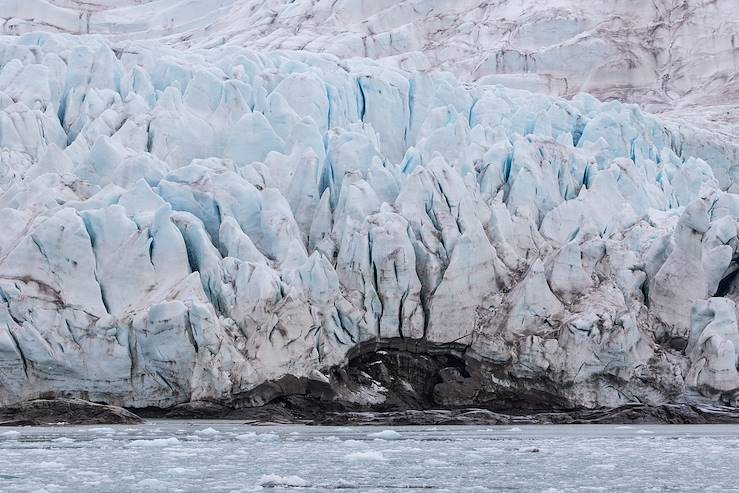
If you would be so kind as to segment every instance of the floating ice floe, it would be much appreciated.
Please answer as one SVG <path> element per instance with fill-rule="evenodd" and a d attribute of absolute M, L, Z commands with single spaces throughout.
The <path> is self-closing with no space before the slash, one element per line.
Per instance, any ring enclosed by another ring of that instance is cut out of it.
<path fill-rule="evenodd" d="M 265 488 L 273 488 L 296 487 L 298 488 L 311 486 L 308 482 L 302 478 L 296 475 L 285 476 L 281 476 L 274 474 L 260 476 L 259 485 Z"/>
<path fill-rule="evenodd" d="M 354 452 L 347 454 L 346 458 L 350 461 L 355 462 L 372 462 L 385 461 L 386 459 L 382 452 L 378 451 L 366 451 L 364 452 Z"/>
<path fill-rule="evenodd" d="M 181 442 L 178 438 L 174 437 L 168 437 L 170 438 L 148 439 L 131 440 L 128 444 L 131 447 L 138 447 L 142 448 L 157 447 L 161 447 L 172 446 L 176 445 Z"/>
<path fill-rule="evenodd" d="M 396 431 L 392 430 L 385 430 L 377 432 L 369 433 L 368 437 L 376 439 L 387 440 L 398 440 L 402 438 L 402 435 Z"/>

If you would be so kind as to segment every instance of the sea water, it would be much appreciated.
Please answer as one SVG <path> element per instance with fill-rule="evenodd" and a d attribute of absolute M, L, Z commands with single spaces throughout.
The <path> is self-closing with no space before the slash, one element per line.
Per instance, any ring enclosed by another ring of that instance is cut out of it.
<path fill-rule="evenodd" d="M 139 426 L 67 426 L 0 428 L 0 492 L 222 492 L 265 491 L 459 492 L 474 491 L 552 492 L 739 491 L 739 426 L 708 425 L 652 426 L 643 425 L 511 426 L 489 427 L 454 426 L 381 428 L 367 427 L 257 426 L 234 422 L 153 420 Z"/>

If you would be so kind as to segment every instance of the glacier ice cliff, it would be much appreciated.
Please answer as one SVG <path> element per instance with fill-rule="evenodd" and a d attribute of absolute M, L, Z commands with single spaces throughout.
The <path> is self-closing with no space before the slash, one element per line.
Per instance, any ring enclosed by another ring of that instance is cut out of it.
<path fill-rule="evenodd" d="M 437 405 L 493 405 L 499 401 L 547 401 L 566 408 L 703 400 L 736 405 L 739 394 L 737 308 L 739 281 L 737 277 L 739 200 L 735 140 L 706 142 L 704 133 L 654 117 L 635 105 L 600 101 L 583 93 L 567 100 L 485 82 L 466 84 L 449 73 L 407 70 L 371 60 L 289 50 L 261 52 L 230 45 L 184 50 L 148 42 L 113 43 L 94 37 L 33 33 L 0 40 L 0 404 L 48 396 L 77 397 L 128 407 L 168 407 L 195 400 L 258 405 L 291 392 L 314 393 L 362 406 L 381 405 L 389 395 L 385 382 L 364 371 L 355 379 L 342 368 L 359 356 L 400 348 L 425 356 L 447 350 L 465 360 L 444 359 L 430 382 Z M 412 388 L 416 381 L 394 382 Z"/>

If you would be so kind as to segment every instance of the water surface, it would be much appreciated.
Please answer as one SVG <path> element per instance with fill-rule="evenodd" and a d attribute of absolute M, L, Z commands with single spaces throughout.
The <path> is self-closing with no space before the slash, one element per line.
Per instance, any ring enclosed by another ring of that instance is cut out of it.
<path fill-rule="evenodd" d="M 399 427 L 394 429 L 363 427 L 250 426 L 235 422 L 195 422 L 154 420 L 140 426 L 74 426 L 0 428 L 0 492 L 130 492 L 353 491 L 454 492 L 479 491 L 525 492 L 615 491 L 624 492 L 663 491 L 739 491 L 739 426 L 707 425 L 654 426 L 564 425 L 501 427 Z"/>

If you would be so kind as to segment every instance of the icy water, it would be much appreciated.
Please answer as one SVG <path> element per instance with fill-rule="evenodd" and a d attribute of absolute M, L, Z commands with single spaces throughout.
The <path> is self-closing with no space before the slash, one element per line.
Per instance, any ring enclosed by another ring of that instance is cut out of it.
<path fill-rule="evenodd" d="M 250 426 L 234 422 L 151 421 L 142 426 L 80 427 L 75 426 L 0 428 L 0 492 L 130 492 L 331 491 L 449 491 L 539 491 L 543 492 L 600 491 L 636 492 L 651 491 L 739 491 L 739 426 L 558 426 L 482 427 L 408 427 L 391 429 L 358 427 Z"/>

